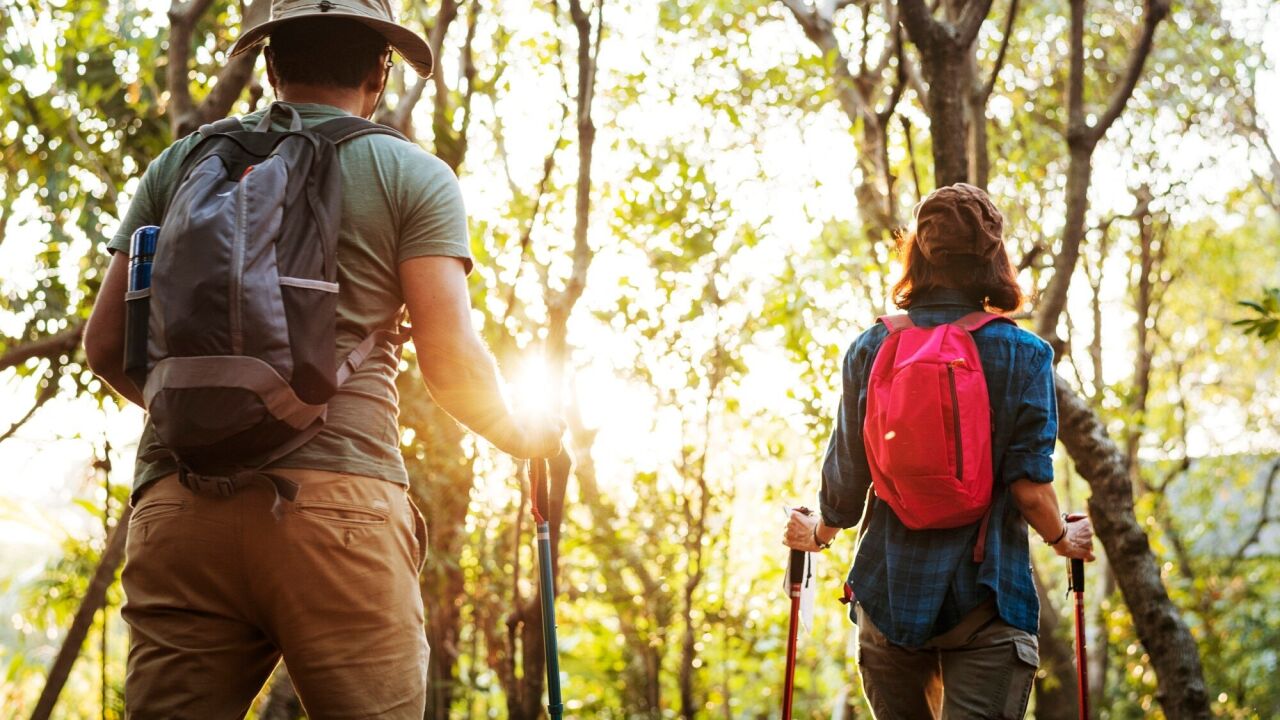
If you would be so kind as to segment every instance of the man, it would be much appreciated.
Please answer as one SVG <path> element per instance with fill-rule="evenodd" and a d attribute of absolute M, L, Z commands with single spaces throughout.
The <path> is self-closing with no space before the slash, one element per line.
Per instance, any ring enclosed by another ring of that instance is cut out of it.
<path fill-rule="evenodd" d="M 281 657 L 311 717 L 421 718 L 425 704 L 427 649 L 417 577 L 425 552 L 425 526 L 408 498 L 397 423 L 397 355 L 389 343 L 376 349 L 330 400 L 324 431 L 269 467 L 300 486 L 297 498 L 277 521 L 270 510 L 275 496 L 268 483 L 248 486 L 225 498 L 196 495 L 179 484 L 172 461 L 149 461 L 158 443 L 149 421 L 140 444 L 123 581 L 131 642 L 125 691 L 127 710 L 133 718 L 219 718 L 242 717 Z M 457 180 L 445 164 L 419 148 L 389 135 L 366 135 L 339 145 L 343 198 L 338 244 L 337 358 L 341 361 L 369 333 L 394 326 L 407 305 L 420 368 L 434 399 L 454 417 L 517 458 L 557 455 L 564 423 L 549 417 L 519 423 L 507 410 L 493 360 L 472 328 L 466 277 L 471 268 L 466 217 Z M 233 56 L 270 39 L 266 52 L 268 77 L 281 101 L 294 107 L 306 128 L 343 115 L 372 116 L 384 89 L 393 48 L 425 79 L 433 61 L 427 41 L 396 23 L 386 0 L 273 1 L 271 20 L 242 34 Z M 143 397 L 122 370 L 128 239 L 137 226 L 161 223 L 184 159 L 200 138 L 195 135 L 177 141 L 149 166 L 119 231 L 107 246 L 114 254 L 86 330 L 85 347 L 90 366 L 111 387 L 139 406 Z M 261 110 L 241 119 L 247 130 L 263 117 Z"/>

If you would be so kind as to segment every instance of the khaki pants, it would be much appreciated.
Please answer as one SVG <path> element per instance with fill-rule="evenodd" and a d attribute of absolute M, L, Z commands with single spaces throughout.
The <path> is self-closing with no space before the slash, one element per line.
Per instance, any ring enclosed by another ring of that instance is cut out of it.
<path fill-rule="evenodd" d="M 1019 720 L 1024 715 L 1038 664 L 1038 637 L 1006 624 L 996 616 L 993 602 L 989 601 L 967 615 L 955 629 L 931 639 L 923 648 L 913 649 L 891 644 L 875 626 L 860 605 L 857 609 L 859 632 L 858 663 L 865 691 L 875 716 L 880 720 L 944 719 Z"/>
<path fill-rule="evenodd" d="M 310 718 L 421 718 L 424 714 L 428 654 L 418 573 L 425 558 L 425 526 L 402 486 L 376 479 L 312 470 L 280 470 L 301 486 L 296 500 L 277 522 L 270 511 L 276 495 L 265 481 L 225 498 L 195 495 L 169 476 L 144 489 L 131 518 L 122 580 L 127 600 L 121 612 L 132 633 L 124 695 L 127 715 L 138 720 L 153 718 L 221 719 L 242 717 L 282 656 Z"/>

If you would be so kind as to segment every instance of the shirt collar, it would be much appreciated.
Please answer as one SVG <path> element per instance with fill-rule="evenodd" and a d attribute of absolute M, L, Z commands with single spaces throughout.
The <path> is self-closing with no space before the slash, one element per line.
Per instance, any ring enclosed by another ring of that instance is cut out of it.
<path fill-rule="evenodd" d="M 960 307 L 981 309 L 982 303 L 971 296 L 968 292 L 958 289 L 939 287 L 935 287 L 921 294 L 911 305 L 911 310 L 938 307 Z"/>

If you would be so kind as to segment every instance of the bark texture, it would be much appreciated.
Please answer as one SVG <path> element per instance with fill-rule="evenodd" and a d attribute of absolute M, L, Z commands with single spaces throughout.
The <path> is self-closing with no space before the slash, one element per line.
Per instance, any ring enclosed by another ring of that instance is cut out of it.
<path fill-rule="evenodd" d="M 966 126 L 966 118 L 972 111 L 969 99 L 974 89 L 972 47 L 982 24 L 990 10 L 992 0 L 949 0 L 944 3 L 944 18 L 936 17 L 924 0 L 901 0 L 900 5 L 901 22 L 921 56 L 924 80 L 928 83 L 928 92 L 924 103 L 930 122 L 936 186 L 940 187 L 970 180 L 969 135 Z M 982 115 L 985 119 L 985 101 Z"/>

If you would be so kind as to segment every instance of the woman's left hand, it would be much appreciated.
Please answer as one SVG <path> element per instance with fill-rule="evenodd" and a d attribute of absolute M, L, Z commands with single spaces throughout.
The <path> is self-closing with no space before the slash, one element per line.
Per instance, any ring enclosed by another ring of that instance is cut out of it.
<path fill-rule="evenodd" d="M 814 534 L 820 520 L 817 514 L 809 514 L 799 509 L 793 509 L 784 533 L 783 544 L 793 549 L 808 552 L 820 552 L 822 548 L 817 545 L 814 540 Z"/>

